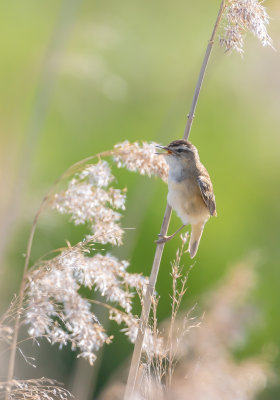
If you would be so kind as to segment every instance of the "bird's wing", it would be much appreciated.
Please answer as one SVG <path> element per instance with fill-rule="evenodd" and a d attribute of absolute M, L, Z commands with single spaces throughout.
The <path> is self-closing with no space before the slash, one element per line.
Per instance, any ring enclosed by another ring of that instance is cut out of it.
<path fill-rule="evenodd" d="M 206 205 L 209 210 L 211 216 L 213 216 L 217 215 L 216 210 L 215 195 L 214 197 L 213 188 L 210 180 L 203 176 L 199 176 L 197 179 L 198 184 L 201 192 L 202 197 Z"/>

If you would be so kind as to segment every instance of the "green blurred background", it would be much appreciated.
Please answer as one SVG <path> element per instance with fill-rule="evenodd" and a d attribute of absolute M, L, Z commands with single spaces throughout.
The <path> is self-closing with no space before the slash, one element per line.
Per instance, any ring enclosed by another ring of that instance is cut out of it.
<path fill-rule="evenodd" d="M 182 136 L 196 81 L 204 53 L 217 13 L 219 2 L 206 0 L 169 2 L 165 0 L 151 2 L 70 0 L 41 2 L 32 0 L 20 2 L 12 1 L 0 3 L 1 47 L 0 86 L 0 169 L 1 188 L 0 211 L 1 309 L 4 310 L 19 285 L 24 260 L 23 256 L 32 219 L 41 199 L 58 176 L 73 163 L 92 154 L 109 149 L 122 140 L 143 140 L 167 143 Z M 225 274 L 229 266 L 256 251 L 260 254 L 258 273 L 259 281 L 254 296 L 262 314 L 262 321 L 251 331 L 242 355 L 260 354 L 268 343 L 280 344 L 279 292 L 280 288 L 280 251 L 279 234 L 280 212 L 279 156 L 280 90 L 280 56 L 278 51 L 262 47 L 259 42 L 247 34 L 244 58 L 235 53 L 227 54 L 216 44 L 212 55 L 196 113 L 190 140 L 198 147 L 202 161 L 211 175 L 216 195 L 218 216 L 207 224 L 190 278 L 184 305 L 188 309 Z M 159 231 L 166 203 L 166 186 L 158 180 L 150 180 L 125 171 L 118 171 L 119 187 L 128 186 L 127 213 L 123 221 L 124 226 L 137 228 L 126 234 L 126 244 L 112 253 L 131 261 L 131 270 L 149 275 L 155 248 L 153 241 Z M 71 387 L 77 367 L 77 361 L 68 349 L 60 351 L 43 343 L 40 348 L 34 348 L 38 366 L 36 370 L 19 362 L 17 376 L 31 377 L 44 376 L 55 378 Z M 64 244 L 67 238 L 73 243 L 81 238 L 82 231 L 67 223 L 65 218 L 52 214 L 41 219 L 35 240 L 32 259 Z M 97 392 L 132 349 L 124 337 L 117 337 L 114 344 L 105 349 L 97 378 Z M 157 287 L 161 299 L 159 309 L 160 320 L 169 315 L 170 262 L 178 245 L 178 239 L 167 244 Z M 276 50 L 280 49 L 280 5 L 278 0 L 265 2 L 272 20 L 269 28 Z M 279 399 L 280 391 L 276 386 L 263 393 L 261 399 Z M 173 215 L 170 232 L 179 226 L 180 221 Z M 275 358 L 276 369 L 280 367 L 280 357 Z"/>

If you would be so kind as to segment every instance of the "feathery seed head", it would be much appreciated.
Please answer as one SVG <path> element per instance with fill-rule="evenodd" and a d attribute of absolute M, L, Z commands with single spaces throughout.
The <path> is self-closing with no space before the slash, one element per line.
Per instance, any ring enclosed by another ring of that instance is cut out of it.
<path fill-rule="evenodd" d="M 124 210 L 126 197 L 125 192 L 108 186 L 114 179 L 109 165 L 105 160 L 98 163 L 87 167 L 81 172 L 76 174 L 73 179 L 69 182 L 68 187 L 65 191 L 55 195 L 53 201 L 52 206 L 59 212 L 63 214 L 69 214 L 75 225 L 83 224 L 87 223 L 90 227 L 93 234 L 90 238 L 94 241 L 104 244 L 109 243 L 116 245 L 122 244 L 122 237 L 124 232 L 119 223 L 121 216 L 116 210 Z"/>
<path fill-rule="evenodd" d="M 41 378 L 36 379 L 20 380 L 13 379 L 11 382 L 0 382 L 0 399 L 4 398 L 6 390 L 9 390 L 9 399 L 12 400 L 37 400 L 41 399 L 48 400 L 62 400 L 73 399 L 73 397 L 69 391 L 62 387 L 58 386 L 57 382 L 51 379 Z"/>
<path fill-rule="evenodd" d="M 228 0 L 225 7 L 225 12 L 226 22 L 224 34 L 220 39 L 221 45 L 225 47 L 226 51 L 235 50 L 240 53 L 244 53 L 243 46 L 244 42 L 243 38 L 246 31 L 250 32 L 259 39 L 263 46 L 269 46 L 273 48 L 272 39 L 268 34 L 266 26 L 269 24 L 269 17 L 265 8 L 259 0 Z"/>
<path fill-rule="evenodd" d="M 133 172 L 138 172 L 142 175 L 153 176 L 158 176 L 167 183 L 168 175 L 168 166 L 166 162 L 162 157 L 158 157 L 155 152 L 155 148 L 157 144 L 153 142 L 152 143 L 142 142 L 142 146 L 137 142 L 131 143 L 127 141 L 123 141 L 125 142 L 118 144 L 114 147 L 116 151 L 115 155 L 113 156 L 113 160 L 116 162 L 118 167 L 124 167 Z"/>
<path fill-rule="evenodd" d="M 43 262 L 40 267 L 30 273 L 27 288 L 28 301 L 25 316 L 25 323 L 29 325 L 29 335 L 34 338 L 45 337 L 53 344 L 58 343 L 61 347 L 70 343 L 73 349 L 79 350 L 79 357 L 85 357 L 91 365 L 96 359 L 95 351 L 104 345 L 111 342 L 111 337 L 109 337 L 91 309 L 91 303 L 80 295 L 79 289 L 83 286 L 99 291 L 106 301 L 106 307 L 110 307 L 107 303 L 115 303 L 125 311 L 119 311 L 115 308 L 116 312 L 126 316 L 125 323 L 134 318 L 131 313 L 133 299 L 135 294 L 132 290 L 143 291 L 148 279 L 138 274 L 131 274 L 127 272 L 128 262 L 119 260 L 109 254 L 105 255 L 96 254 L 92 257 L 87 256 L 83 250 L 82 243 L 78 246 L 72 247 L 50 260 Z"/>

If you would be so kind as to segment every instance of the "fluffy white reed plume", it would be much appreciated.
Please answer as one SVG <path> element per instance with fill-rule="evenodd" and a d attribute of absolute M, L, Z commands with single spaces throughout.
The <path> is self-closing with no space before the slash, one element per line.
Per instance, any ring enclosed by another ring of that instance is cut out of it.
<path fill-rule="evenodd" d="M 116 153 L 113 157 L 114 161 L 116 162 L 118 167 L 124 167 L 131 171 L 139 172 L 141 175 L 154 176 L 158 176 L 167 183 L 168 175 L 168 166 L 164 158 L 165 157 L 158 157 L 155 153 L 156 150 L 155 145 L 158 143 L 152 142 L 153 143 L 142 142 L 141 146 L 138 142 L 130 143 L 129 141 L 125 141 L 121 143 L 114 146 Z"/>
<path fill-rule="evenodd" d="M 267 26 L 269 23 L 269 17 L 264 6 L 262 5 L 263 1 L 253 0 L 228 0 L 225 9 L 224 14 L 226 19 L 226 23 L 224 33 L 220 40 L 221 45 L 225 47 L 226 51 L 233 49 L 240 53 L 244 52 L 243 48 L 244 42 L 244 32 L 250 32 L 259 39 L 263 46 L 268 46 L 273 47 L 272 40 L 267 31 Z"/>
<path fill-rule="evenodd" d="M 114 210 L 124 210 L 126 197 L 124 191 L 108 186 L 114 179 L 109 164 L 105 161 L 100 161 L 99 163 L 86 167 L 82 172 L 76 173 L 69 183 L 66 191 L 54 195 L 52 201 L 52 207 L 63 214 L 69 214 L 73 222 L 77 225 L 87 223 L 90 227 L 93 234 L 88 237 L 93 241 L 104 244 L 109 243 L 116 245 L 122 244 L 123 230 L 120 226 L 119 222 L 121 214 Z"/>
<path fill-rule="evenodd" d="M 72 251 L 69 256 L 68 252 L 62 254 L 59 258 L 63 269 L 70 270 L 78 283 L 91 289 L 93 288 L 99 291 L 101 295 L 111 302 L 118 303 L 128 314 L 131 310 L 134 293 L 128 291 L 130 289 L 136 289 L 142 292 L 148 281 L 140 274 L 133 274 L 126 271 L 129 264 L 127 261 L 121 261 L 109 254 L 105 255 L 97 254 L 92 257 L 85 256 L 81 251 Z"/>
<path fill-rule="evenodd" d="M 96 358 L 94 351 L 98 350 L 105 343 L 111 342 L 110 340 L 102 327 L 90 309 L 91 305 L 87 300 L 82 298 L 78 293 L 79 286 L 76 282 L 72 275 L 72 271 L 61 270 L 55 268 L 60 266 L 53 263 L 53 268 L 49 271 L 40 269 L 35 271 L 30 278 L 29 283 L 28 292 L 29 302 L 25 318 L 25 323 L 29 325 L 28 333 L 33 338 L 46 337 L 52 344 L 59 343 L 60 347 L 71 343 L 72 350 L 79 349 L 81 356 L 88 360 L 92 365 Z"/>
<path fill-rule="evenodd" d="M 34 338 L 45 337 L 53 344 L 58 343 L 63 346 L 70 342 L 73 349 L 79 349 L 79 357 L 83 357 L 93 364 L 96 358 L 95 352 L 106 343 L 110 343 L 113 338 L 108 336 L 91 309 L 91 302 L 79 295 L 79 289 L 83 286 L 99 291 L 104 298 L 105 302 L 111 302 L 121 307 L 124 311 L 120 312 L 124 316 L 122 322 L 129 324 L 128 330 L 133 320 L 137 321 L 131 313 L 132 301 L 135 295 L 132 290 L 143 291 L 148 280 L 139 274 L 130 274 L 126 270 L 129 264 L 125 261 L 118 261 L 114 256 L 97 254 L 92 257 L 86 256 L 80 245 L 67 250 L 51 260 L 45 262 L 38 268 L 29 274 L 27 287 L 28 303 L 24 322 L 29 325 L 29 335 Z M 114 307 L 115 313 L 119 311 Z"/>
<path fill-rule="evenodd" d="M 62 400 L 73 399 L 73 397 L 69 391 L 59 386 L 57 382 L 53 380 L 44 378 L 38 378 L 40 379 L 18 380 L 13 380 L 9 386 L 9 399 L 14 400 L 42 400 L 40 399 L 49 400 Z M 4 399 L 5 392 L 8 384 L 4 382 L 0 382 L 0 399 Z"/>

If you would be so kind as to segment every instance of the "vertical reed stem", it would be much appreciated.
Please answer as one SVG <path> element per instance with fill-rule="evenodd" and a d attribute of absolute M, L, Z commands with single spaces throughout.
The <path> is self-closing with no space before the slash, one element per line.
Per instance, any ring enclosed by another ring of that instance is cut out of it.
<path fill-rule="evenodd" d="M 150 311 L 151 305 L 156 283 L 164 247 L 164 243 L 162 243 L 157 245 L 154 260 L 148 285 L 144 299 L 137 337 L 135 344 L 131 363 L 124 398 L 126 400 L 131 400 L 135 387 L 141 356 L 145 332 Z M 198 79 L 195 90 L 184 134 L 184 139 L 188 139 L 192 125 L 195 111 L 204 77 L 216 34 L 223 12 L 225 4 L 225 0 L 222 0 L 213 31 L 207 47 Z M 160 233 L 162 235 L 166 235 L 168 229 L 172 208 L 167 204 Z"/>
<path fill-rule="evenodd" d="M 28 242 L 23 275 L 20 287 L 19 293 L 18 308 L 15 321 L 14 328 L 13 337 L 11 345 L 11 350 L 8 368 L 7 381 L 7 386 L 5 396 L 5 400 L 10 400 L 10 393 L 14 374 L 15 360 L 20 322 L 25 291 L 26 284 L 27 274 L 30 258 L 32 245 L 36 227 L 39 216 L 47 199 L 47 196 L 42 202 L 35 216 L 32 226 Z"/>

